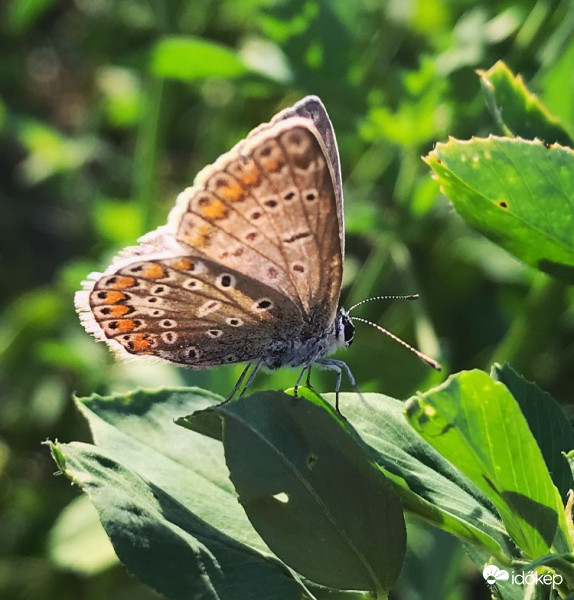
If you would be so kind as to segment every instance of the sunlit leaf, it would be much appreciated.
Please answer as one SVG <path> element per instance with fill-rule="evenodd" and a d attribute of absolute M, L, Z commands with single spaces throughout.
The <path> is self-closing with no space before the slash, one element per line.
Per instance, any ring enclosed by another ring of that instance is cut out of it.
<path fill-rule="evenodd" d="M 521 76 L 514 75 L 504 63 L 499 61 L 487 71 L 478 71 L 489 108 L 496 120 L 503 133 L 528 139 L 538 138 L 548 143 L 559 143 L 565 145 L 572 145 L 572 140 L 557 118 L 551 115 L 538 98 L 527 89 Z"/>
<path fill-rule="evenodd" d="M 199 38 L 188 36 L 170 36 L 162 39 L 156 43 L 152 51 L 151 63 L 150 67 L 152 72 L 159 77 L 189 81 L 194 81 L 212 77 L 227 78 L 237 78 L 249 72 L 234 50 L 220 44 Z"/>
<path fill-rule="evenodd" d="M 555 547 L 564 552 L 568 547 L 562 502 L 549 474 L 541 452 L 516 401 L 504 385 L 494 381 L 482 371 L 469 371 L 453 375 L 441 386 L 411 399 L 407 406 L 407 417 L 412 426 L 436 449 L 464 473 L 486 494 L 496 507 L 509 533 L 527 558 L 534 559 L 547 554 Z"/>
<path fill-rule="evenodd" d="M 525 262 L 558 277 L 574 282 L 574 153 L 571 149 L 555 145 L 548 147 L 540 142 L 494 137 L 486 139 L 473 139 L 469 141 L 450 140 L 437 146 L 425 159 L 441 186 L 442 191 L 453 203 L 457 210 L 469 224 Z"/>

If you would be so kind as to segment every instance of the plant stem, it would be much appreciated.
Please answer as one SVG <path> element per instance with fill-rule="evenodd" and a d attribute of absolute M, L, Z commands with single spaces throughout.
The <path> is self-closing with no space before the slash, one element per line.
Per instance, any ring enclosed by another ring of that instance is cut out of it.
<path fill-rule="evenodd" d="M 161 107 L 164 94 L 164 82 L 156 78 L 150 78 L 146 93 L 147 103 L 138 136 L 134 164 L 134 194 L 139 204 L 142 217 L 142 233 L 151 229 L 154 225 L 153 205 L 157 195 L 157 159 L 159 147 L 158 138 L 159 138 Z"/>
<path fill-rule="evenodd" d="M 526 375 L 531 371 L 533 358 L 538 354 L 546 343 L 551 332 L 556 331 L 557 323 L 563 313 L 566 303 L 566 285 L 543 274 L 535 276 L 531 290 L 526 298 L 521 312 L 514 320 L 506 335 L 493 354 L 490 363 L 499 362 L 508 362 L 517 370 Z"/>

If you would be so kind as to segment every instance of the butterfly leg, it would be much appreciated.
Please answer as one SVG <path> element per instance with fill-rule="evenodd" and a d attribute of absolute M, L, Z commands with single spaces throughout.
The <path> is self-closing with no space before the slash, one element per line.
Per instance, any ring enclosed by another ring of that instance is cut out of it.
<path fill-rule="evenodd" d="M 259 361 L 254 365 L 253 369 L 248 378 L 239 396 L 240 398 L 243 397 L 248 389 L 252 384 L 257 374 L 263 365 L 263 361 Z M 242 374 L 242 379 L 246 371 L 246 370 Z"/>
<path fill-rule="evenodd" d="M 337 380 L 335 390 L 336 397 L 335 406 L 336 410 L 340 415 L 339 404 L 339 396 L 342 380 L 342 375 L 344 370 L 351 385 L 363 400 L 364 399 L 361 392 L 356 383 L 356 381 L 348 365 L 344 361 L 328 358 L 321 358 L 314 363 L 320 365 L 329 370 L 337 371 Z"/>
<path fill-rule="evenodd" d="M 240 388 L 248 372 L 252 365 L 252 363 L 247 363 L 230 394 L 227 397 L 224 402 L 225 403 L 229 402 L 234 396 Z"/>
<path fill-rule="evenodd" d="M 302 370 L 295 384 L 294 389 L 294 397 L 297 398 L 298 396 L 298 389 L 304 376 L 306 371 L 308 372 L 310 368 L 311 367 L 305 366 Z"/>
<path fill-rule="evenodd" d="M 311 377 L 311 369 L 312 365 L 310 365 L 307 370 L 307 374 L 306 385 L 309 389 L 313 390 L 310 379 Z"/>
<path fill-rule="evenodd" d="M 304 372 L 306 369 L 307 373 L 306 382 L 306 387 L 311 390 L 314 394 L 319 395 L 314 388 L 311 383 L 311 376 L 312 364 L 309 365 L 309 366 L 304 369 Z"/>

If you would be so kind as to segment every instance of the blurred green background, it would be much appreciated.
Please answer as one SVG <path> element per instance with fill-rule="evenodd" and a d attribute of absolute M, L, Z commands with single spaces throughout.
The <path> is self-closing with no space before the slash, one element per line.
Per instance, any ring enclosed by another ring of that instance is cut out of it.
<path fill-rule="evenodd" d="M 73 295 L 88 272 L 104 268 L 116 252 L 147 231 L 163 224 L 178 192 L 193 181 L 195 173 L 280 109 L 311 93 L 321 96 L 338 135 L 345 189 L 347 252 L 342 303 L 347 306 L 371 295 L 421 293 L 419 303 L 372 302 L 355 313 L 375 321 L 444 363 L 444 374 L 436 374 L 396 343 L 360 323 L 353 347 L 344 355 L 364 391 L 377 391 L 403 399 L 438 382 L 449 372 L 476 367 L 488 370 L 493 360 L 506 361 L 567 405 L 574 380 L 574 315 L 570 290 L 523 265 L 467 227 L 441 195 L 421 157 L 450 135 L 461 139 L 497 133 L 482 96 L 475 70 L 504 59 L 572 132 L 574 121 L 574 3 L 567 0 L 473 2 L 469 0 L 147 0 L 5 0 L 0 7 L 0 357 L 0 599 L 145 599 L 158 597 L 118 566 L 89 506 L 66 480 L 58 478 L 43 439 L 91 439 L 73 405 L 71 396 L 170 385 L 199 385 L 227 395 L 241 369 L 233 366 L 202 373 L 159 365 L 119 364 L 81 328 L 73 307 Z M 487 599 L 488 590 L 455 541 L 411 522 L 408 561 L 392 599 Z M 274 389 L 294 385 L 295 372 L 259 376 L 255 387 Z M 334 376 L 315 372 L 317 390 L 333 391 Z"/>

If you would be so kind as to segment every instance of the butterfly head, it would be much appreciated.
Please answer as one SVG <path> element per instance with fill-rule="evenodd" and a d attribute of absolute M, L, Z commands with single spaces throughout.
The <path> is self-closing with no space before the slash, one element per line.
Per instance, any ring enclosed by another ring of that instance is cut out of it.
<path fill-rule="evenodd" d="M 353 343 L 355 328 L 348 313 L 345 309 L 341 308 L 335 318 L 334 328 L 335 337 L 337 346 L 346 349 Z"/>

